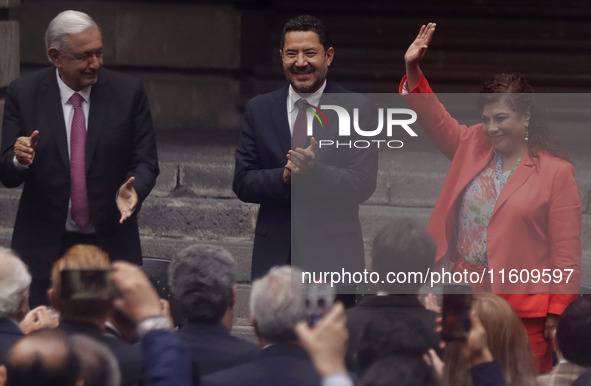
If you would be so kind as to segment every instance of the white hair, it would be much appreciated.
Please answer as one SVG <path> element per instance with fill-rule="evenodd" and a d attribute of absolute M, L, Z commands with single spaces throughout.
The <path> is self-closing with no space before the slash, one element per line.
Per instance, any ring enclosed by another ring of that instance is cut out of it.
<path fill-rule="evenodd" d="M 31 277 L 26 266 L 12 250 L 6 248 L 0 247 L 0 316 L 4 317 L 13 315 L 18 312 L 23 293 L 28 289 L 31 283 Z"/>
<path fill-rule="evenodd" d="M 47 55 L 50 61 L 52 61 L 48 53 L 49 49 L 53 47 L 61 53 L 65 53 L 69 47 L 68 35 L 80 33 L 90 29 L 98 29 L 100 33 L 99 27 L 91 17 L 85 13 L 72 10 L 68 10 L 60 13 L 50 22 L 45 34 L 45 43 Z"/>
<path fill-rule="evenodd" d="M 258 335 L 269 342 L 277 343 L 293 341 L 297 339 L 294 330 L 295 325 L 306 318 L 305 302 L 301 282 L 294 280 L 293 287 L 291 278 L 292 269 L 288 266 L 274 267 L 263 277 L 255 281 L 252 286 L 250 300 L 250 315 L 256 322 Z"/>

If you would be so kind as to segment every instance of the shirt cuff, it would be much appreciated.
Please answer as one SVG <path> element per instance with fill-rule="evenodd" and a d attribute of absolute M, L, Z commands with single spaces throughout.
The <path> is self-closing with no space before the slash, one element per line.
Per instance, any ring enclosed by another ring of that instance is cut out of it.
<path fill-rule="evenodd" d="M 352 380 L 348 375 L 344 374 L 337 374 L 328 377 L 324 379 L 323 380 L 321 385 L 324 386 L 354 386 L 354 384 Z"/>
<path fill-rule="evenodd" d="M 13 164 L 16 169 L 20 171 L 29 169 L 29 165 L 24 165 L 19 162 L 16 157 L 15 155 L 13 158 Z M 35 156 L 35 153 L 33 153 L 33 160 Z"/>
<path fill-rule="evenodd" d="M 405 79 L 402 85 L 402 89 L 400 93 L 400 95 L 404 96 L 405 95 L 409 94 L 410 92 L 407 79 L 406 81 Z"/>

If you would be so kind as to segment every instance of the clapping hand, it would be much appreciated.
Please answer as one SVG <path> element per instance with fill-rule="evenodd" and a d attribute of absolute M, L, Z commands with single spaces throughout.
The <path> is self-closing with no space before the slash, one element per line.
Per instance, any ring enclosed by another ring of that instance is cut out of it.
<path fill-rule="evenodd" d="M 116 202 L 121 215 L 119 223 L 122 223 L 129 218 L 135 212 L 138 201 L 138 196 L 135 190 L 133 185 L 136 177 L 132 177 L 121 186 L 118 192 Z"/>
<path fill-rule="evenodd" d="M 291 171 L 293 174 L 300 175 L 304 174 L 308 172 L 313 168 L 315 161 L 316 152 L 318 147 L 318 144 L 314 137 L 312 137 L 309 145 L 306 149 L 298 148 L 289 151 L 287 157 L 290 162 L 291 160 Z"/>

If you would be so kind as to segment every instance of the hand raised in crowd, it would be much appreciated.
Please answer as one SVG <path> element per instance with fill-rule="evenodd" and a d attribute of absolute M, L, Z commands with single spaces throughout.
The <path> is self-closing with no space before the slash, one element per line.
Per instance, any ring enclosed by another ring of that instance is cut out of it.
<path fill-rule="evenodd" d="M 424 307 L 428 310 L 435 312 L 438 314 L 442 313 L 441 312 L 441 308 L 438 304 L 437 297 L 436 295 L 429 293 L 424 299 Z"/>
<path fill-rule="evenodd" d="M 547 340 L 552 340 L 553 337 L 556 331 L 557 326 L 558 322 L 559 316 L 554 314 L 548 314 L 546 317 L 545 321 L 544 334 L 544 338 Z"/>
<path fill-rule="evenodd" d="M 34 154 L 37 146 L 39 131 L 35 130 L 29 137 L 18 137 L 15 143 L 14 148 L 14 153 L 18 162 L 22 165 L 31 165 L 33 162 Z"/>
<path fill-rule="evenodd" d="M 427 26 L 423 25 L 414 41 L 411 43 L 404 56 L 408 85 L 411 90 L 417 85 L 421 75 L 421 71 L 419 65 L 420 62 L 424 57 L 428 49 L 435 31 L 436 23 L 428 23 Z"/>
<path fill-rule="evenodd" d="M 343 374 L 347 374 L 344 358 L 346 351 L 348 336 L 344 307 L 342 303 L 336 303 L 332 308 L 320 321 L 315 327 L 309 327 L 307 323 L 302 321 L 295 326 L 295 331 L 302 345 L 310 355 L 315 366 L 322 378 L 326 378 L 332 375 Z"/>
<path fill-rule="evenodd" d="M 306 149 L 298 148 L 289 151 L 287 156 L 289 161 L 291 161 L 291 169 L 293 173 L 297 175 L 301 175 L 306 173 L 310 171 L 314 165 L 318 144 L 314 137 L 312 137 L 309 145 Z"/>
<path fill-rule="evenodd" d="M 143 271 L 139 266 L 122 261 L 113 262 L 113 273 L 111 277 L 121 295 L 114 302 L 115 307 L 124 312 L 136 323 L 150 317 L 163 315 L 161 302 L 153 286 Z"/>
<path fill-rule="evenodd" d="M 45 306 L 38 306 L 32 310 L 27 313 L 23 319 L 19 324 L 21 331 L 25 334 L 27 334 L 40 329 L 47 328 L 54 328 L 58 327 L 59 323 L 59 315 L 49 308 Z"/>
<path fill-rule="evenodd" d="M 117 196 L 116 203 L 121 215 L 119 223 L 122 223 L 128 219 L 135 212 L 138 201 L 138 196 L 135 190 L 133 185 L 136 177 L 132 177 L 120 187 Z"/>

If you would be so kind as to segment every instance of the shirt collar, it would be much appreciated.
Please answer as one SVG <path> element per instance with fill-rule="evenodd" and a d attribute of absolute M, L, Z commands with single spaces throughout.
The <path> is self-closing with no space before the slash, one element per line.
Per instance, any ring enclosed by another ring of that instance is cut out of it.
<path fill-rule="evenodd" d="M 66 85 L 60 77 L 57 68 L 56 70 L 56 75 L 61 98 L 62 104 L 68 103 L 71 97 L 76 91 L 71 89 L 70 87 Z M 92 85 L 90 85 L 85 88 L 77 92 L 81 95 L 85 102 L 89 102 Z"/>
<path fill-rule="evenodd" d="M 318 90 L 311 94 L 303 94 L 301 95 L 296 92 L 290 84 L 288 93 L 289 103 L 289 109 L 290 113 L 294 111 L 295 107 L 295 102 L 302 98 L 306 99 L 308 103 L 317 107 L 318 107 L 321 97 L 326 86 L 326 79 Z"/>

